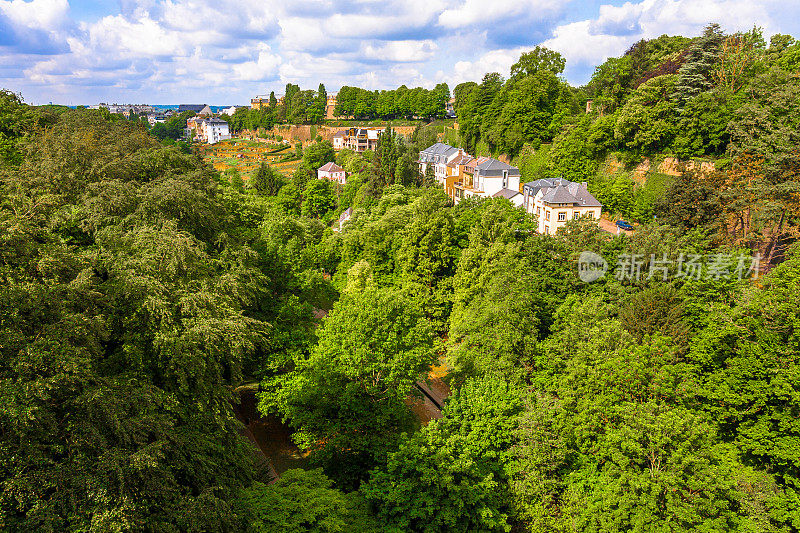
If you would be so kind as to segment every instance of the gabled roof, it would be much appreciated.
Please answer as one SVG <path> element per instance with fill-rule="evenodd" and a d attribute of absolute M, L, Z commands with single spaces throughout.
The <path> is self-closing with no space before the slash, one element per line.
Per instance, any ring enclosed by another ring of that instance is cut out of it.
<path fill-rule="evenodd" d="M 485 176 L 493 176 L 497 177 L 502 176 L 505 171 L 508 175 L 517 176 L 520 174 L 518 168 L 493 158 L 486 157 L 484 158 L 480 158 L 476 166 L 476 173 Z"/>
<path fill-rule="evenodd" d="M 448 155 L 458 150 L 458 149 L 451 146 L 443 143 L 438 142 L 433 145 L 421 151 L 426 154 L 435 155 Z"/>
<path fill-rule="evenodd" d="M 460 165 L 465 165 L 469 163 L 469 162 L 473 160 L 472 156 L 466 153 L 462 153 L 449 162 L 447 164 L 448 167 L 456 168 Z"/>
<path fill-rule="evenodd" d="M 329 172 L 341 172 L 345 170 L 332 162 L 329 162 L 324 165 L 318 169 L 318 171 Z"/>
<path fill-rule="evenodd" d="M 337 131 L 333 136 L 334 138 L 341 137 L 345 137 L 347 134 L 348 133 L 344 130 L 339 130 L 341 131 Z"/>
<path fill-rule="evenodd" d="M 508 188 L 504 188 L 491 196 L 496 197 L 502 197 L 510 200 L 514 197 L 520 194 L 519 192 Z"/>
<path fill-rule="evenodd" d="M 541 190 L 542 194 L 542 201 L 551 204 L 570 204 L 582 207 L 602 207 L 602 205 L 588 190 L 586 183 L 577 183 L 561 178 L 553 179 L 542 179 L 526 183 L 523 189 L 531 196 L 536 196 Z"/>

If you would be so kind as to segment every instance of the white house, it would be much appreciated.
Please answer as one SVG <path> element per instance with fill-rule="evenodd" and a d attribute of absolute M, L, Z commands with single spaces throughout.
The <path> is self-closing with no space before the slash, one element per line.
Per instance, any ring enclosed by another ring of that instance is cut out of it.
<path fill-rule="evenodd" d="M 332 142 L 334 150 L 342 150 L 345 146 L 345 141 L 347 137 L 347 130 L 340 130 L 334 134 L 332 138 Z"/>
<path fill-rule="evenodd" d="M 486 157 L 478 159 L 473 176 L 473 186 L 481 197 L 491 197 L 502 190 L 506 189 L 519 192 L 520 174 L 519 169 L 496 159 Z"/>
<path fill-rule="evenodd" d="M 202 136 L 208 144 L 214 144 L 220 141 L 232 138 L 230 136 L 229 127 L 227 122 L 218 118 L 211 118 L 202 120 L 200 126 L 202 130 Z"/>
<path fill-rule="evenodd" d="M 602 205 L 588 190 L 586 182 L 578 183 L 561 178 L 554 179 L 542 179 L 526 183 L 523 187 L 523 204 L 527 212 L 538 216 L 538 232 L 546 234 L 553 234 L 570 220 L 585 217 L 596 220 L 600 218 L 602 210 Z"/>
<path fill-rule="evenodd" d="M 245 108 L 248 106 L 231 106 L 228 108 L 223 109 L 220 113 L 223 114 L 230 116 L 233 116 L 237 109 L 241 108 Z"/>
<path fill-rule="evenodd" d="M 434 173 L 437 179 L 440 183 L 444 183 L 447 175 L 447 163 L 459 156 L 460 150 L 449 145 L 437 142 L 433 145 L 420 152 L 418 161 L 420 174 L 424 175 L 429 165 L 434 166 Z"/>
<path fill-rule="evenodd" d="M 328 162 L 317 170 L 317 176 L 320 180 L 324 178 L 344 185 L 346 180 L 345 170 L 339 166 L 332 162 Z"/>
<path fill-rule="evenodd" d="M 147 117 L 149 125 L 153 126 L 158 123 L 165 123 L 167 118 L 164 114 L 151 114 Z"/>

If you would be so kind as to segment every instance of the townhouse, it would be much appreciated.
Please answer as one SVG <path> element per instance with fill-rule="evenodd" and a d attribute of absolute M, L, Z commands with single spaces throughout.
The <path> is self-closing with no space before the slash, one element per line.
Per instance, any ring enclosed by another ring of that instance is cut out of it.
<path fill-rule="evenodd" d="M 440 183 L 443 182 L 446 176 L 446 164 L 456 158 L 459 154 L 459 149 L 446 144 L 437 142 L 435 144 L 420 152 L 418 161 L 420 174 L 424 176 L 429 166 L 433 166 L 435 175 Z M 437 169 L 436 165 L 440 165 Z"/>

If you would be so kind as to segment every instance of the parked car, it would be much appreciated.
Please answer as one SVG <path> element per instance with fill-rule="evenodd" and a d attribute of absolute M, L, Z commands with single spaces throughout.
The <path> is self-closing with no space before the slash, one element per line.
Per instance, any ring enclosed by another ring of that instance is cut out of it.
<path fill-rule="evenodd" d="M 634 228 L 631 224 L 626 221 L 622 220 L 619 220 L 614 224 L 621 229 L 628 231 L 632 231 Z"/>

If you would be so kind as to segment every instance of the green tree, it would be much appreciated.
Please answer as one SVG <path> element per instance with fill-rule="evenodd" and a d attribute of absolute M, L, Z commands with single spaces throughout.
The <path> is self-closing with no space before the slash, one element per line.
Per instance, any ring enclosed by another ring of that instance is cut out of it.
<path fill-rule="evenodd" d="M 386 465 L 373 471 L 370 481 L 360 490 L 372 504 L 379 519 L 391 531 L 451 532 L 466 531 L 509 531 L 504 464 L 513 443 L 517 414 L 522 410 L 518 392 L 501 380 L 494 378 L 467 382 L 449 399 L 442 419 L 432 421 L 419 432 L 403 441 L 398 451 L 391 454 Z"/>
<path fill-rule="evenodd" d="M 253 177 L 251 182 L 254 189 L 264 196 L 275 196 L 284 184 L 285 182 L 282 175 L 266 163 L 261 163 Z"/>
<path fill-rule="evenodd" d="M 511 68 L 511 78 L 517 78 L 527 76 L 532 76 L 541 71 L 547 71 L 557 75 L 561 74 L 564 70 L 566 62 L 561 54 L 542 46 L 536 46 L 532 51 L 522 53 L 518 60 Z"/>
<path fill-rule="evenodd" d="M 268 533 L 279 531 L 290 533 L 346 533 L 352 531 L 366 532 L 379 531 L 377 525 L 355 493 L 346 494 L 332 487 L 333 483 L 319 470 L 290 469 L 283 474 L 277 482 L 271 485 L 256 483 L 244 491 L 238 503 L 238 511 L 245 519 L 247 525 L 245 529 L 248 533 Z"/>
<path fill-rule="evenodd" d="M 313 218 L 321 218 L 334 208 L 335 200 L 331 186 L 331 182 L 326 179 L 313 179 L 308 182 L 303 194 L 302 209 L 303 216 Z"/>
<path fill-rule="evenodd" d="M 335 161 L 335 153 L 331 141 L 316 141 L 307 146 L 302 154 L 302 160 L 307 166 L 315 171 L 326 163 Z"/>
<path fill-rule="evenodd" d="M 297 429 L 293 438 L 304 449 L 313 451 L 312 458 L 323 465 L 326 472 L 343 487 L 352 487 L 373 466 L 395 447 L 401 432 L 413 428 L 413 418 L 404 401 L 411 393 L 419 376 L 434 360 L 432 331 L 417 303 L 397 291 L 367 287 L 363 292 L 345 293 L 324 322 L 319 334 L 319 342 L 308 359 L 297 361 L 297 370 L 275 383 L 268 383 L 260 404 L 262 411 L 276 410 Z"/>

